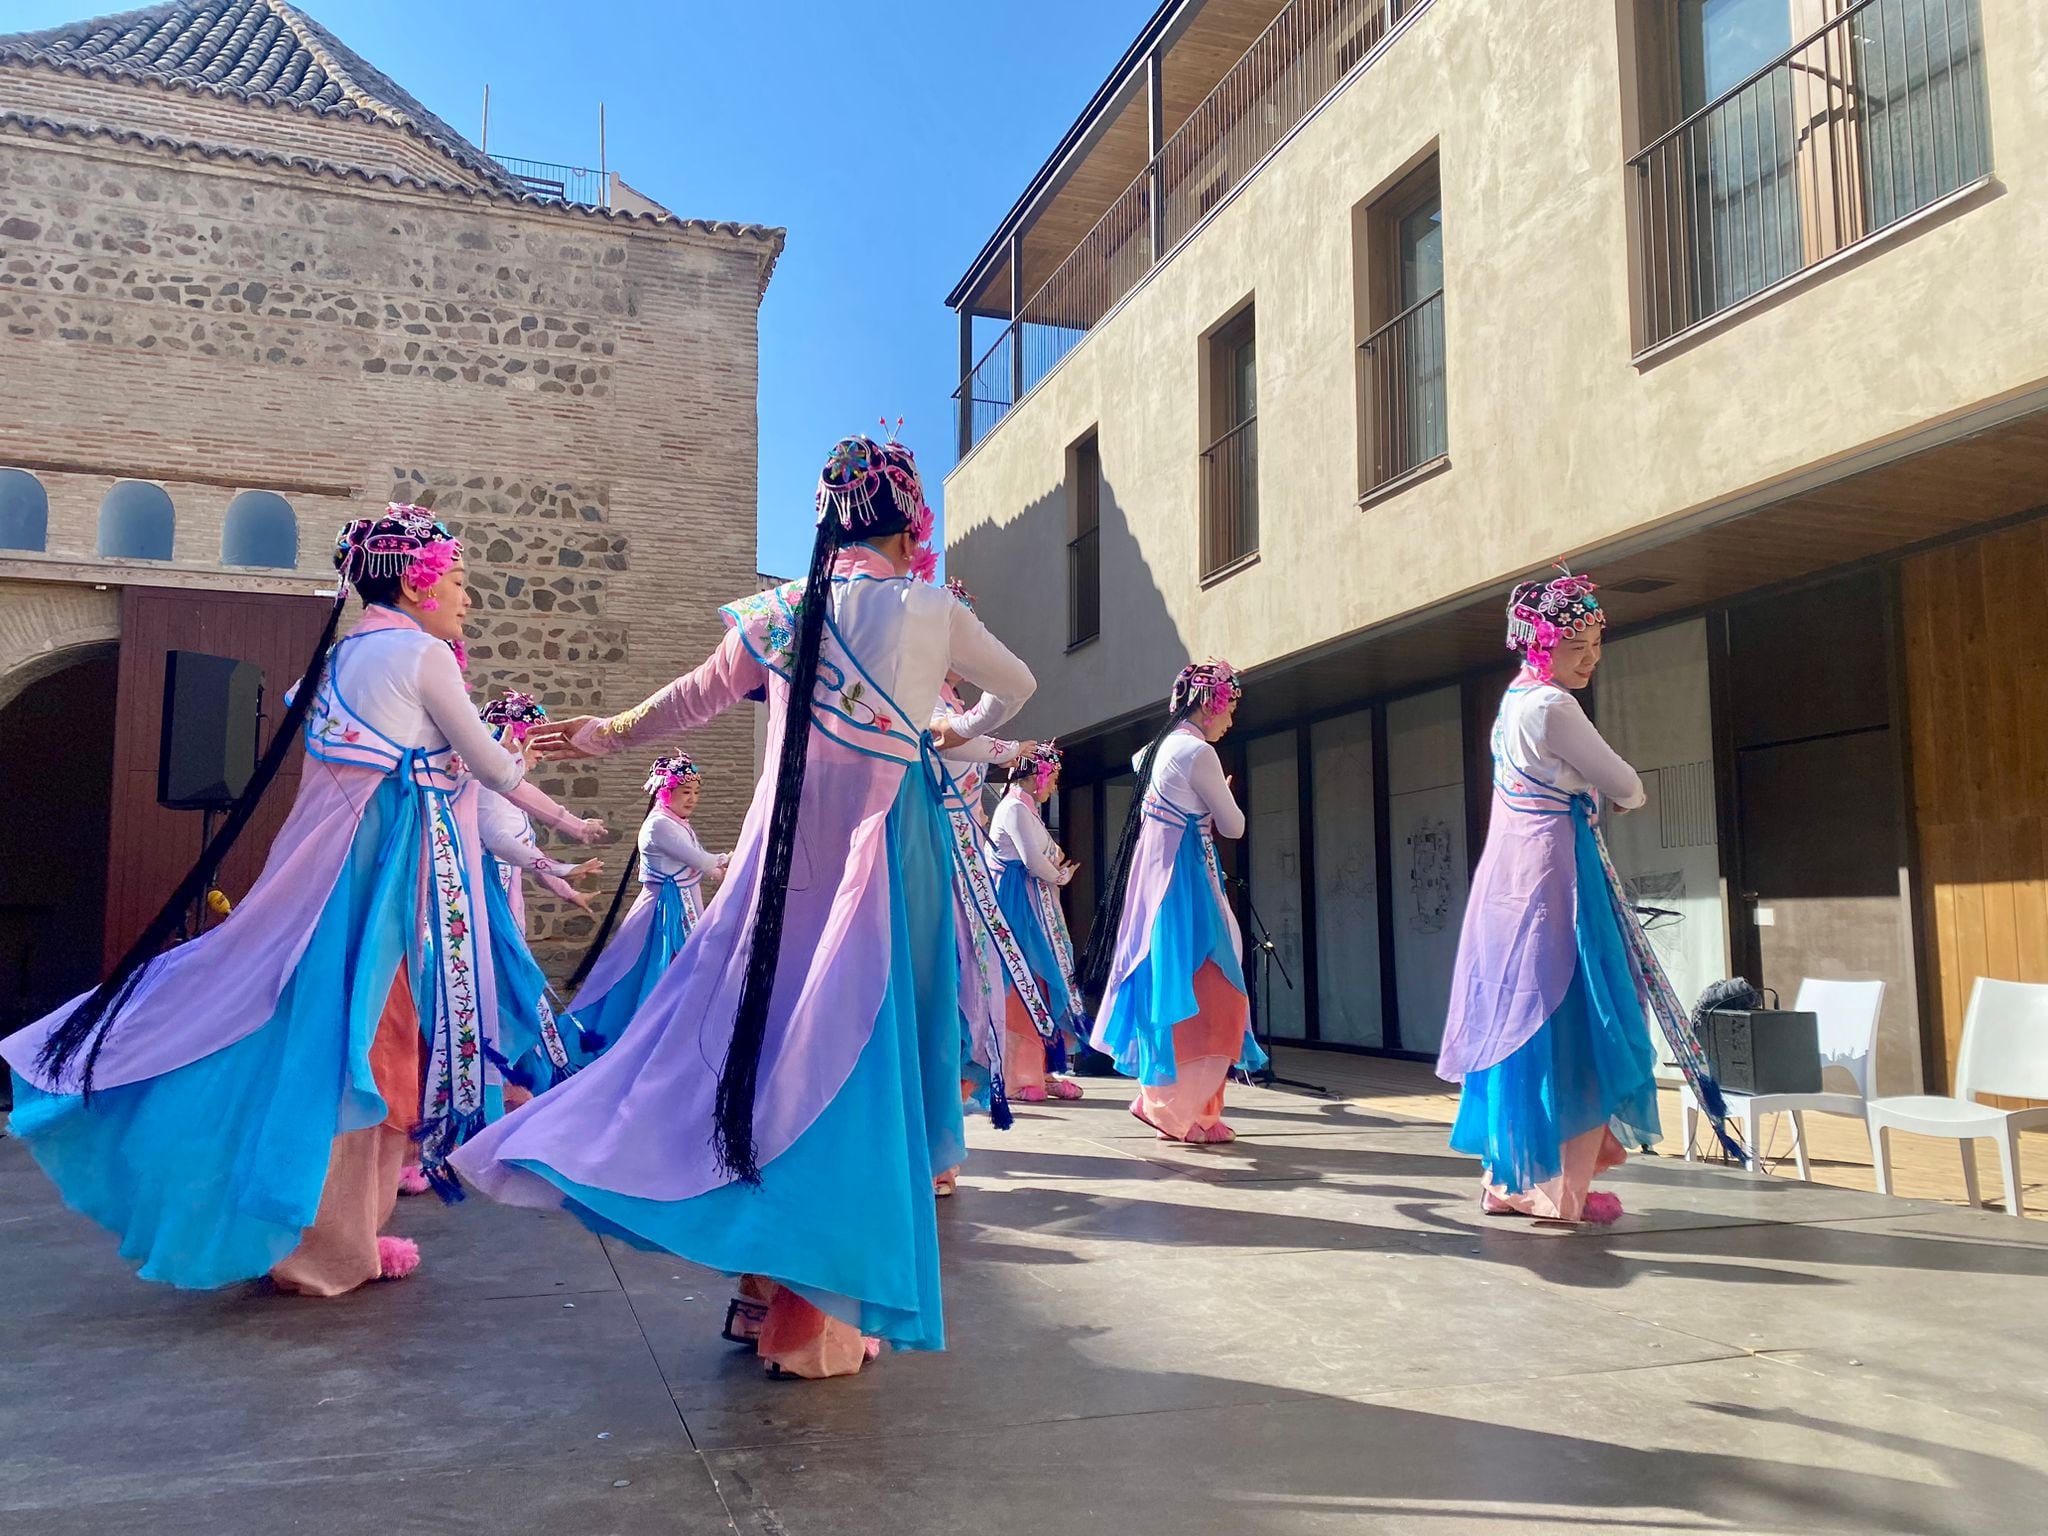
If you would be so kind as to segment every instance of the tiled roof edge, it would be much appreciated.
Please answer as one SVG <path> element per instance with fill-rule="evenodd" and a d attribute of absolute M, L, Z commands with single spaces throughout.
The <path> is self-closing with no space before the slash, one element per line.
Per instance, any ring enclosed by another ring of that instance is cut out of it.
<path fill-rule="evenodd" d="M 71 123 L 0 108 L 0 128 L 52 140 L 94 140 L 220 162 L 235 162 L 290 169 L 344 181 L 455 196 L 474 202 L 511 206 L 547 213 L 565 213 L 591 220 L 654 228 L 673 228 L 711 236 L 746 239 L 762 245 L 760 291 L 764 293 L 785 243 L 787 231 L 782 227 L 603 208 L 445 181 L 238 146 L 216 144 L 94 124 Z"/>

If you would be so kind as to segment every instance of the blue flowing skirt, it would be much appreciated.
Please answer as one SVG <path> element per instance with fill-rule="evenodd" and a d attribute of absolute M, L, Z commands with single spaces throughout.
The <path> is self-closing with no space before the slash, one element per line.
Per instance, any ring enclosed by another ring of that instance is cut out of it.
<path fill-rule="evenodd" d="M 91 1098 L 43 1093 L 16 1074 L 10 1131 L 25 1142 L 70 1206 L 118 1235 L 122 1257 L 138 1266 L 141 1278 L 187 1288 L 213 1288 L 263 1275 L 291 1253 L 316 1217 L 336 1135 L 382 1122 L 388 1112 L 373 1079 L 369 1049 L 413 930 L 421 844 L 419 798 L 394 774 L 371 795 L 341 876 L 270 1019 L 244 1038 L 158 1077 L 95 1091 Z M 224 966 L 238 963 L 231 925 L 210 941 L 211 958 Z"/>
<path fill-rule="evenodd" d="M 1450 1146 L 1483 1160 L 1491 1179 L 1511 1193 L 1521 1193 L 1561 1175 L 1564 1143 L 1607 1124 L 1626 1147 L 1647 1148 L 1659 1135 L 1655 1053 L 1592 827 L 1578 821 L 1574 842 L 1578 898 L 1575 922 L 1577 965 L 1563 1001 L 1527 1041 L 1496 1065 L 1466 1074 Z"/>
<path fill-rule="evenodd" d="M 1024 865 L 1005 863 L 996 883 L 999 908 L 1016 937 L 1023 956 L 1062 1035 L 1077 1043 L 1086 1039 L 1087 1018 L 1078 998 L 1072 993 L 1051 936 L 1047 933 L 1033 896 L 1034 878 Z M 1065 1039 L 1046 1043 L 1054 1071 L 1064 1066 Z"/>
<path fill-rule="evenodd" d="M 594 1060 L 619 1039 L 686 943 L 691 928 L 680 886 L 664 879 L 652 886 L 654 911 L 639 952 L 630 965 L 595 1003 L 580 1005 L 575 1015 L 577 1027 L 566 1032 L 564 1041 L 572 1060 L 572 1070 Z"/>
<path fill-rule="evenodd" d="M 1120 1073 L 1150 1087 L 1177 1082 L 1174 1026 L 1199 1013 L 1193 980 L 1205 964 L 1214 962 L 1231 986 L 1242 994 L 1247 992 L 1235 941 L 1215 893 L 1207 849 L 1200 828 L 1190 824 L 1182 834 L 1166 893 L 1153 922 L 1149 951 L 1114 997 L 1109 1015 L 1100 1022 L 1101 1042 Z M 1267 1056 L 1247 1029 L 1237 1067 L 1253 1072 L 1266 1066 Z"/>
<path fill-rule="evenodd" d="M 498 1005 L 498 1049 L 506 1066 L 505 1079 L 538 1094 L 575 1070 L 575 1020 L 559 1005 L 516 920 L 502 876 L 507 867 L 488 853 L 485 857 L 486 908 Z M 541 1009 L 544 1001 L 553 1012 L 570 1064 L 557 1068 L 546 1051 L 541 1034 Z M 515 870 L 509 872 L 512 879 L 524 878 Z"/>
<path fill-rule="evenodd" d="M 869 1040 L 837 1096 L 787 1150 L 762 1167 L 759 1185 L 731 1183 L 679 1202 L 630 1197 L 574 1181 L 531 1159 L 517 1164 L 555 1185 L 586 1226 L 726 1272 L 761 1274 L 790 1287 L 823 1311 L 901 1349 L 942 1349 L 944 1340 L 933 1174 L 965 1159 L 958 1026 L 958 955 L 950 904 L 948 829 L 926 776 L 912 767 L 889 814 L 887 856 L 892 933 L 889 979 Z"/>

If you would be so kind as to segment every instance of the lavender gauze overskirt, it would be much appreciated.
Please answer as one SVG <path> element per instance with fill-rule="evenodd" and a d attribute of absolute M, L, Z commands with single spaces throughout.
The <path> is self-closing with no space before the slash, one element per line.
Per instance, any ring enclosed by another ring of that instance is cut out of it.
<path fill-rule="evenodd" d="M 713 1149 L 714 1101 L 746 970 L 776 779 L 771 773 L 761 779 L 730 864 L 727 885 L 625 1032 L 598 1060 L 472 1139 L 452 1161 L 463 1176 L 502 1202 L 548 1208 L 563 1203 L 557 1186 L 518 1164 L 537 1162 L 574 1183 L 650 1200 L 682 1202 L 728 1182 Z M 845 1083 L 868 1040 L 890 976 L 890 911 L 886 853 L 888 817 L 907 770 L 902 763 L 850 749 L 815 731 L 811 740 L 776 978 L 758 1076 L 754 1123 L 757 1157 L 764 1169 L 808 1128 Z M 773 761 L 780 732 L 778 719 L 768 747 Z"/>
<path fill-rule="evenodd" d="M 1496 788 L 1486 845 L 1475 873 L 1463 923 L 1437 1074 L 1449 1082 L 1499 1063 L 1528 1041 L 1563 1002 L 1577 963 L 1576 920 L 1579 893 L 1575 869 L 1574 832 L 1576 813 L 1547 814 L 1518 808 Z M 1607 903 L 1608 893 L 1600 888 L 1588 898 Z"/>

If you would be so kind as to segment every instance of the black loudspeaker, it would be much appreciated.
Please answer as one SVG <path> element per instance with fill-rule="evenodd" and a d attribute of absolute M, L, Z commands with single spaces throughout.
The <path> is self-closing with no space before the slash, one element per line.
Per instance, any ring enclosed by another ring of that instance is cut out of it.
<path fill-rule="evenodd" d="M 1701 1043 L 1714 1076 L 1724 1091 L 1745 1095 L 1818 1093 L 1822 1090 L 1823 1071 L 1818 1043 L 1817 1016 L 1810 1012 L 1760 1009 L 1748 1010 L 1713 1010 L 1704 1015 Z"/>
<path fill-rule="evenodd" d="M 157 798 L 166 809 L 228 810 L 247 786 L 255 769 L 262 700 L 262 672 L 254 663 L 176 649 L 166 654 Z"/>

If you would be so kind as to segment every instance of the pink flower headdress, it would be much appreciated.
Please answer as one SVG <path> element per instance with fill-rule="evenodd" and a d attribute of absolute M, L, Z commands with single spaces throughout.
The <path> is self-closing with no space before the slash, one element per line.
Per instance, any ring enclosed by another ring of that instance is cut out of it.
<path fill-rule="evenodd" d="M 509 733 L 514 742 L 523 742 L 533 726 L 547 721 L 546 710 L 531 695 L 514 690 L 508 690 L 499 698 L 486 705 L 480 713 L 482 719 L 502 741 Z"/>
<path fill-rule="evenodd" d="M 659 756 L 654 760 L 644 787 L 646 791 L 664 802 L 685 780 L 699 777 L 699 770 L 687 753 L 677 752 Z"/>
<path fill-rule="evenodd" d="M 1170 711 L 1177 716 L 1183 712 L 1183 706 L 1192 704 L 1192 712 L 1196 717 L 1213 716 L 1242 698 L 1243 690 L 1241 676 L 1228 662 L 1212 658 L 1203 662 L 1190 664 L 1182 669 L 1175 679 L 1169 702 Z"/>
<path fill-rule="evenodd" d="M 352 520 L 341 528 L 335 544 L 334 563 L 344 581 L 352 583 L 365 578 L 400 578 L 420 591 L 435 585 L 461 557 L 462 545 L 429 509 L 415 505 L 392 503 L 381 517 Z"/>
<path fill-rule="evenodd" d="M 1063 767 L 1063 755 L 1054 742 L 1038 743 L 1032 752 L 1019 758 L 1012 769 L 1014 780 L 1028 784 L 1034 795 L 1043 795 L 1047 787 Z"/>
<path fill-rule="evenodd" d="M 856 539 L 900 513 L 918 548 L 911 573 L 917 580 L 930 581 L 936 576 L 937 555 L 930 545 L 935 523 L 911 449 L 895 440 L 893 432 L 885 442 L 864 436 L 847 437 L 834 446 L 822 470 L 816 494 L 818 522 L 835 517 L 846 534 Z M 886 505 L 877 506 L 887 488 Z"/>
<path fill-rule="evenodd" d="M 1593 593 L 1598 589 L 1590 578 L 1570 572 L 1561 561 L 1555 567 L 1561 574 L 1547 582 L 1531 581 L 1518 584 L 1512 592 L 1508 608 L 1506 647 L 1521 654 L 1531 674 L 1545 683 L 1552 678 L 1552 654 L 1559 643 L 1607 623 L 1606 613 Z"/>

